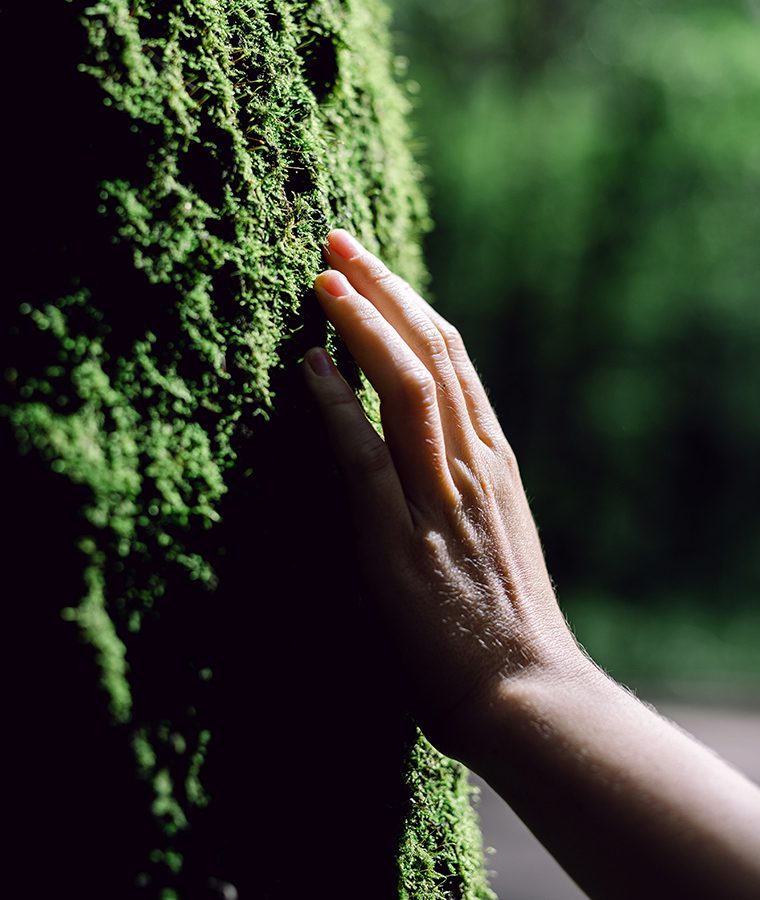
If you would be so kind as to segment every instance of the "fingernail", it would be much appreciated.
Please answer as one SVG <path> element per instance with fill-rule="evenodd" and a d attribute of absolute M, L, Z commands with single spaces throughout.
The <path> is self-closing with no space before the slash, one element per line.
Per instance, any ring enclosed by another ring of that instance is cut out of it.
<path fill-rule="evenodd" d="M 305 358 L 314 374 L 321 377 L 331 376 L 334 371 L 334 366 L 327 352 L 322 348 L 313 348 L 307 352 Z"/>
<path fill-rule="evenodd" d="M 330 270 L 320 274 L 315 281 L 315 286 L 335 298 L 346 296 L 352 292 L 351 286 L 346 278 L 339 272 L 334 270 Z"/>
<path fill-rule="evenodd" d="M 330 250 L 346 260 L 350 260 L 364 252 L 364 248 L 353 236 L 343 229 L 335 229 L 330 232 L 328 239 Z"/>

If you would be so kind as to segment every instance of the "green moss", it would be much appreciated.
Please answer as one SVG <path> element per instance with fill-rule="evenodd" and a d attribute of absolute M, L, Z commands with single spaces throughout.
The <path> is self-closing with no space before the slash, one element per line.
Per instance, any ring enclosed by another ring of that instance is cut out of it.
<path fill-rule="evenodd" d="M 126 647 L 117 634 L 114 622 L 108 612 L 105 597 L 105 582 L 101 559 L 95 554 L 92 564 L 86 567 L 82 576 L 88 591 L 77 608 L 65 608 L 62 612 L 63 618 L 78 625 L 97 651 L 103 684 L 109 696 L 111 712 L 118 721 L 128 721 L 131 710 L 131 694 L 127 677 L 126 656 Z"/>
<path fill-rule="evenodd" d="M 403 900 L 434 900 L 441 897 L 460 897 L 466 900 L 495 900 L 495 896 L 488 886 L 480 855 L 473 849 L 480 847 L 481 840 L 478 823 L 470 801 L 478 791 L 469 784 L 466 771 L 463 767 L 441 756 L 420 733 L 409 759 L 407 782 L 410 794 L 410 808 L 405 824 L 399 859 L 401 877 L 399 897 Z"/>
<path fill-rule="evenodd" d="M 187 734 L 153 716 L 141 673 L 142 651 L 131 652 L 147 621 L 164 613 L 169 581 L 197 585 L 214 592 L 218 579 L 204 533 L 219 527 L 222 500 L 240 464 L 234 438 L 247 423 L 268 419 L 278 407 L 272 376 L 293 356 L 288 344 L 306 325 L 309 286 L 322 265 L 321 246 L 329 225 L 347 226 L 413 284 L 425 282 L 419 238 L 429 224 L 418 169 L 409 152 L 408 101 L 392 80 L 386 9 L 375 0 L 292 2 L 281 0 L 104 1 L 92 4 L 71 1 L 67 7 L 80 23 L 87 48 L 78 75 L 97 91 L 102 114 L 118 136 L 87 215 L 93 215 L 126 267 L 128 287 L 71 271 L 72 291 L 23 299 L 18 315 L 36 329 L 50 365 L 35 374 L 13 371 L 16 402 L 6 407 L 22 451 L 39 453 L 57 476 L 87 490 L 78 542 L 82 558 L 81 601 L 63 614 L 94 649 L 113 717 L 128 733 L 138 776 L 149 788 L 164 844 L 150 858 L 171 885 L 184 863 L 175 841 L 209 803 L 202 772 L 211 735 L 202 722 Z M 409 806 L 399 854 L 400 896 L 412 898 L 489 897 L 464 771 L 419 739 L 408 763 Z M 377 397 L 364 385 L 361 399 L 378 423 Z M 194 683 L 212 688 L 211 669 L 202 667 Z M 246 477 L 266 477 L 245 463 Z"/>

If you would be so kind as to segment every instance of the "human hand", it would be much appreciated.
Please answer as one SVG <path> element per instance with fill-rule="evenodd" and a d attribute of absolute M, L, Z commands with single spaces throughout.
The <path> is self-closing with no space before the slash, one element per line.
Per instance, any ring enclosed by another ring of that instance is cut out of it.
<path fill-rule="evenodd" d="M 324 350 L 315 347 L 306 354 L 304 372 L 346 480 L 365 584 L 400 652 L 417 704 L 412 708 L 426 734 L 440 750 L 463 761 L 489 781 L 590 897 L 620 899 L 647 896 L 729 897 L 743 900 L 759 896 L 760 793 L 754 785 L 597 670 L 577 646 L 558 608 L 512 452 L 458 334 L 406 284 L 342 230 L 330 232 L 327 258 L 333 269 L 318 276 L 315 285 L 321 305 L 379 395 L 385 442 L 380 438 Z"/>
<path fill-rule="evenodd" d="M 507 681 L 534 674 L 574 672 L 583 658 L 558 608 L 514 456 L 457 331 L 406 284 L 343 230 L 331 231 L 326 256 L 332 270 L 320 274 L 314 283 L 320 304 L 380 397 L 384 442 L 367 419 L 354 394 L 321 347 L 309 350 L 304 367 L 305 379 L 319 407 L 349 494 L 361 566 L 367 587 L 399 649 L 416 699 L 415 713 L 429 737 L 449 754 L 467 757 L 474 710 L 487 710 L 492 693 Z"/>

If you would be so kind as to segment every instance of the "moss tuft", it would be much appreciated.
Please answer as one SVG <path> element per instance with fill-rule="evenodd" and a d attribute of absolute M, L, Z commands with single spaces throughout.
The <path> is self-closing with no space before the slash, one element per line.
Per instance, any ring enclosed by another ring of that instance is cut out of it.
<path fill-rule="evenodd" d="M 405 822 L 399 857 L 401 900 L 436 900 L 444 897 L 465 900 L 495 900 L 495 895 L 488 886 L 480 855 L 472 851 L 482 843 L 478 823 L 471 802 L 478 790 L 469 784 L 466 770 L 460 765 L 441 756 L 420 733 L 408 760 L 407 781 L 409 792 L 409 810 Z"/>

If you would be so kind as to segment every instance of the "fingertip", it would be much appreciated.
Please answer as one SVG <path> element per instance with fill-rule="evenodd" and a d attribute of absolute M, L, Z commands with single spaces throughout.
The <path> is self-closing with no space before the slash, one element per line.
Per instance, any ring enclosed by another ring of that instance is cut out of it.
<path fill-rule="evenodd" d="M 330 231 L 328 235 L 328 250 L 345 260 L 350 261 L 363 254 L 365 250 L 361 243 L 346 230 L 341 228 L 337 228 Z"/>
<path fill-rule="evenodd" d="M 341 272 L 331 269 L 321 273 L 315 278 L 314 285 L 316 290 L 332 298 L 337 298 L 349 295 L 352 291 L 351 285 L 345 276 Z"/>
<path fill-rule="evenodd" d="M 330 377 L 337 373 L 335 366 L 326 350 L 320 347 L 313 347 L 304 355 L 304 363 L 310 372 L 320 378 Z"/>

